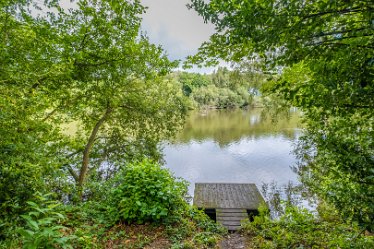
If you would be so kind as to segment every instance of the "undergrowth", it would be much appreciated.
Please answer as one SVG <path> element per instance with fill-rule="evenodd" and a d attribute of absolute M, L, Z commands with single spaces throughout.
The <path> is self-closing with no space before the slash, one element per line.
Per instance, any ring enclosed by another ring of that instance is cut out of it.
<path fill-rule="evenodd" d="M 353 224 L 348 224 L 337 217 L 332 217 L 332 209 L 324 210 L 319 210 L 320 215 L 313 214 L 307 210 L 290 205 L 286 205 L 285 212 L 277 219 L 272 220 L 266 207 L 260 208 L 260 214 L 254 218 L 253 222 L 248 222 L 243 225 L 243 232 L 251 237 L 251 248 L 341 248 L 360 248 L 365 249 L 374 248 L 374 237 Z"/>
<path fill-rule="evenodd" d="M 153 248 L 155 244 L 160 248 L 214 248 L 221 236 L 227 232 L 224 228 L 216 224 L 202 212 L 189 205 L 184 198 L 187 192 L 187 186 L 186 182 L 173 176 L 169 171 L 156 163 L 146 160 L 128 165 L 96 193 L 95 198 L 77 203 L 61 203 L 51 197 L 54 195 L 37 193 L 32 201 L 28 201 L 28 207 L 20 220 L 12 224 L 13 230 L 8 232 L 6 239 L 0 240 L 0 248 L 83 248 L 142 248 L 146 247 Z"/>

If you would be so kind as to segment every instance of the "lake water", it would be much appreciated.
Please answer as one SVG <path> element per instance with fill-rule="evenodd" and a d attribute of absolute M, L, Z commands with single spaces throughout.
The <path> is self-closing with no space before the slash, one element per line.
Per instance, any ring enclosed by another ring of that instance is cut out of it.
<path fill-rule="evenodd" d="M 270 183 L 275 182 L 280 185 L 290 182 L 297 183 L 297 176 L 290 167 L 295 165 L 295 157 L 292 153 L 294 144 L 297 140 L 301 132 L 299 121 L 299 116 L 297 112 L 291 113 L 290 117 L 283 117 L 274 122 L 269 119 L 262 118 L 261 109 L 243 110 L 228 110 L 194 111 L 188 116 L 184 130 L 174 140 L 164 144 L 163 152 L 166 165 L 176 176 L 181 177 L 190 182 L 189 193 L 193 197 L 194 182 L 255 183 L 260 190 L 263 183 Z"/>

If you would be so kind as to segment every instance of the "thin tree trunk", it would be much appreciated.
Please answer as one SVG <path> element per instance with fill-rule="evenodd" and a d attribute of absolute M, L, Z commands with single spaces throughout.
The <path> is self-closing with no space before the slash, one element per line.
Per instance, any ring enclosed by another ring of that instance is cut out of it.
<path fill-rule="evenodd" d="M 96 124 L 93 130 L 92 131 L 88 141 L 83 152 L 83 157 L 81 169 L 79 175 L 78 182 L 77 184 L 79 188 L 79 194 L 81 197 L 83 185 L 88 169 L 90 152 L 94 144 L 95 140 L 95 139 L 100 128 L 108 117 L 112 111 L 112 109 L 107 107 L 106 111 L 99 121 Z"/>

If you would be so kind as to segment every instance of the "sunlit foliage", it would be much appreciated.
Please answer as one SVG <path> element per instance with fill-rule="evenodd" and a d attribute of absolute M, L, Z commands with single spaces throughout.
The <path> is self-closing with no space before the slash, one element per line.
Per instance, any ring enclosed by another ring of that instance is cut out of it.
<path fill-rule="evenodd" d="M 67 10 L 59 6 L 60 1 L 26 1 L 1 1 L 0 6 L 0 152 L 0 218 L 3 224 L 0 228 L 7 230 L 7 225 L 11 224 L 13 215 L 24 211 L 26 201 L 33 198 L 34 192 L 56 192 L 56 197 L 68 202 L 88 199 L 94 195 L 97 183 L 111 178 L 117 170 L 131 160 L 146 157 L 160 160 L 160 155 L 157 147 L 160 140 L 172 136 L 182 124 L 185 111 L 182 92 L 175 83 L 162 77 L 175 67 L 176 63 L 168 60 L 162 48 L 150 43 L 146 37 L 140 33 L 141 15 L 145 10 L 138 0 L 121 2 L 105 0 L 85 1 L 75 1 L 72 9 Z M 70 128 L 69 132 L 65 131 L 66 126 Z"/>

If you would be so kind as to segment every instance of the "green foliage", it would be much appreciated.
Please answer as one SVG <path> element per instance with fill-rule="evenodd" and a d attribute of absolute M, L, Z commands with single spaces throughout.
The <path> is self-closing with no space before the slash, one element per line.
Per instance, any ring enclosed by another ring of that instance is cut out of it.
<path fill-rule="evenodd" d="M 175 178 L 166 168 L 162 168 L 159 164 L 148 160 L 143 160 L 142 162 L 134 163 L 128 165 L 117 174 L 113 182 L 113 189 L 110 194 L 109 209 L 110 214 L 115 221 L 124 221 L 129 222 L 144 223 L 148 221 L 156 222 L 164 220 L 168 217 L 179 214 L 177 213 L 184 209 L 187 204 L 184 198 L 187 191 L 187 187 L 186 182 Z"/>
<path fill-rule="evenodd" d="M 215 246 L 222 235 L 226 233 L 226 229 L 215 223 L 202 211 L 185 204 L 183 199 L 183 204 L 176 210 L 171 209 L 173 213 L 169 213 L 171 218 L 163 219 L 157 222 L 146 223 L 144 225 L 132 224 L 127 225 L 122 223 L 113 224 L 114 216 L 118 218 L 115 208 L 110 208 L 113 202 L 96 202 L 91 201 L 72 205 L 56 206 L 57 202 L 49 201 L 43 196 L 41 201 L 34 201 L 39 204 L 30 203 L 30 210 L 25 217 L 27 219 L 25 227 L 18 229 L 27 234 L 21 240 L 17 237 L 12 240 L 0 242 L 0 248 L 19 248 L 24 244 L 26 248 L 30 248 L 34 244 L 38 244 L 38 248 L 62 247 L 75 248 L 104 248 L 108 247 L 119 248 L 144 248 L 145 245 L 164 243 L 173 248 L 210 248 Z M 61 245 L 58 243 L 60 239 L 66 241 Z M 36 223 L 39 228 L 34 227 Z M 31 232 L 34 236 L 30 237 Z M 27 233 L 27 229 L 31 231 Z M 49 237 L 45 237 L 48 233 Z"/>
<path fill-rule="evenodd" d="M 268 212 L 265 207 L 261 207 L 259 216 L 255 217 L 253 222 L 244 223 L 243 231 L 252 237 L 252 244 L 253 248 L 372 248 L 374 245 L 374 240 L 373 236 L 365 236 L 357 226 L 352 227 L 339 220 L 334 222 L 316 218 L 312 213 L 304 209 L 300 209 L 294 206 L 287 206 L 283 215 L 276 220 L 271 220 Z"/>
<path fill-rule="evenodd" d="M 105 182 L 112 178 L 120 167 L 133 160 L 144 158 L 160 159 L 159 141 L 174 135 L 181 126 L 186 109 L 183 95 L 177 83 L 164 77 L 177 63 L 169 60 L 161 47 L 152 44 L 140 33 L 141 17 L 145 10 L 139 1 L 83 0 L 76 1 L 76 8 L 69 10 L 60 7 L 64 1 L 53 0 L 39 1 L 24 0 L 20 1 L 1 1 L 0 6 L 0 194 L 0 241 L 15 237 L 15 227 L 22 226 L 23 220 L 20 215 L 28 215 L 26 210 L 36 191 L 56 193 L 55 199 L 64 200 L 68 205 L 84 200 L 102 201 Z M 35 238 L 41 234 L 59 232 L 46 225 L 44 230 L 34 231 L 32 227 L 33 222 L 46 222 L 51 220 L 29 216 L 27 230 L 32 231 Z M 72 132 L 65 131 L 68 126 Z"/>
<path fill-rule="evenodd" d="M 2 156 L 0 160 L 0 195 L 1 209 L 0 216 L 5 213 L 21 214 L 26 200 L 30 199 L 35 189 L 58 189 L 61 195 L 72 197 L 75 193 L 86 199 L 93 195 L 94 190 L 91 185 L 86 189 L 85 183 L 93 181 L 102 182 L 111 177 L 122 164 L 145 156 L 156 159 L 161 158 L 157 145 L 159 141 L 174 134 L 182 124 L 185 108 L 182 94 L 176 83 L 166 80 L 163 76 L 178 64 L 168 60 L 162 48 L 151 44 L 148 39 L 140 34 L 141 16 L 146 9 L 137 1 L 122 2 L 104 0 L 90 1 L 77 1 L 77 7 L 70 11 L 61 8 L 58 1 L 39 1 L 13 1 L 0 5 L 0 120 L 1 132 L 0 151 Z M 72 124 L 74 128 L 74 134 L 65 134 L 62 128 Z M 31 4 L 42 11 L 31 12 Z M 106 163 L 112 167 L 102 167 Z"/>
<path fill-rule="evenodd" d="M 178 75 L 178 80 L 182 85 L 184 90 L 185 88 L 190 89 L 199 88 L 205 86 L 206 86 L 211 83 L 210 82 L 209 76 L 205 75 L 197 74 L 199 73 L 194 73 L 180 72 Z M 184 95 L 188 95 L 186 91 Z"/>
<path fill-rule="evenodd" d="M 199 210 L 194 207 L 188 206 L 183 212 L 181 217 L 175 223 L 168 226 L 166 231 L 172 243 L 173 243 L 171 248 L 176 249 L 203 248 L 212 248 L 217 245 L 217 243 L 221 236 L 227 233 L 227 229 L 211 220 L 204 212 L 203 210 Z"/>
<path fill-rule="evenodd" d="M 289 0 L 280 2 L 275 0 L 253 1 L 232 0 L 228 1 L 216 0 L 206 3 L 202 0 L 192 0 L 189 7 L 195 9 L 205 20 L 214 24 L 217 32 L 211 36 L 210 41 L 202 44 L 197 55 L 191 57 L 191 62 L 200 63 L 206 62 L 216 64 L 218 59 L 234 62 L 250 61 L 254 59 L 263 59 L 266 64 L 271 67 L 277 65 L 291 64 L 305 59 L 318 58 L 351 48 L 357 49 L 365 53 L 369 52 L 372 45 L 371 22 L 373 5 L 371 1 L 360 0 L 354 1 L 335 0 L 331 1 L 318 0 L 305 3 L 297 0 Z M 326 61 L 331 59 L 325 56 Z"/>
<path fill-rule="evenodd" d="M 201 106 L 212 106 L 218 108 L 240 107 L 248 105 L 250 97 L 248 93 L 244 91 L 241 96 L 240 94 L 232 91 L 232 90 L 224 88 L 218 88 L 213 85 L 209 86 L 204 88 L 201 88 L 193 93 L 191 96 Z"/>
<path fill-rule="evenodd" d="M 61 138 L 58 134 L 58 129 L 47 122 L 40 122 L 41 116 L 53 99 L 53 95 L 47 98 L 44 90 L 36 91 L 39 81 L 48 74 L 51 81 L 55 80 L 60 69 L 52 70 L 50 63 L 40 60 L 41 54 L 46 52 L 49 47 L 44 40 L 43 42 L 37 39 L 43 37 L 40 33 L 44 31 L 45 23 L 34 25 L 30 24 L 28 20 L 21 21 L 17 19 L 16 10 L 18 5 L 20 13 L 25 11 L 21 2 L 9 2 L 9 6 L 3 5 L 3 1 L 0 6 L 0 60 L 0 127 L 0 156 L 0 220 L 6 224 L 0 228 L 0 237 L 6 233 L 8 223 L 17 220 L 18 215 L 25 211 L 26 201 L 31 199 L 36 190 L 42 191 L 55 186 L 54 178 L 61 178 L 59 158 L 47 155 L 47 150 L 51 155 L 60 152 L 56 147 Z M 41 61 L 36 64 L 33 59 Z"/>
<path fill-rule="evenodd" d="M 121 223 L 113 224 L 113 217 L 118 217 L 114 208 L 110 208 L 110 203 L 87 202 L 72 206 L 65 206 L 63 210 L 68 220 L 64 221 L 64 226 L 69 227 L 69 233 L 76 238 L 70 244 L 75 248 L 105 248 L 110 246 L 114 248 L 142 248 L 153 243 L 158 246 L 161 243 L 166 243 L 165 248 L 204 248 L 214 247 L 222 235 L 226 233 L 226 229 L 213 221 L 202 211 L 194 208 L 189 205 L 182 205 L 178 210 L 174 210 L 171 218 L 164 219 L 156 222 L 147 222 L 144 224 L 127 224 Z M 113 213 L 107 212 L 112 210 Z"/>
<path fill-rule="evenodd" d="M 114 207 L 113 203 L 120 203 L 117 199 L 112 202 L 110 198 L 107 203 L 91 202 L 81 203 L 77 205 L 64 205 L 63 212 L 68 219 L 64 221 L 63 225 L 69 228 L 68 234 L 74 236 L 74 240 L 70 241 L 73 248 L 103 248 L 110 246 L 117 248 L 142 248 L 153 243 L 158 244 L 166 241 L 168 245 L 174 248 L 210 248 L 215 246 L 222 235 L 226 233 L 226 229 L 213 221 L 202 211 L 188 205 L 182 199 L 183 203 L 177 210 L 172 207 L 168 217 L 155 222 L 150 220 L 144 224 L 126 224 L 119 222 L 115 219 L 125 220 L 118 215 L 119 210 Z M 128 202 L 128 207 L 133 208 L 132 202 Z M 108 189 L 107 194 L 108 198 L 111 197 Z M 112 182 L 119 182 L 120 177 Z M 138 179 L 136 183 L 144 184 Z M 149 215 L 152 220 L 154 216 Z M 118 224 L 113 224 L 114 220 Z M 117 191 L 114 189 L 112 193 Z M 139 208 L 135 207 L 139 212 Z"/>
<path fill-rule="evenodd" d="M 30 210 L 27 214 L 20 216 L 26 221 L 26 228 L 20 228 L 19 232 L 22 237 L 23 248 L 33 249 L 40 248 L 49 248 L 58 246 L 62 248 L 72 248 L 69 242 L 73 237 L 65 235 L 64 232 L 65 227 L 59 224 L 65 219 L 64 215 L 55 211 L 60 204 L 57 201 L 48 201 L 48 195 L 37 194 L 37 202 L 28 201 L 27 203 Z"/>
<path fill-rule="evenodd" d="M 242 107 L 250 105 L 253 97 L 257 92 L 263 81 L 263 76 L 259 73 L 253 71 L 249 72 L 242 72 L 240 68 L 231 71 L 224 67 L 219 67 L 216 71 L 208 75 L 203 75 L 196 73 L 178 72 L 174 76 L 181 86 L 184 95 L 188 97 L 195 102 L 198 107 L 220 108 Z"/>
<path fill-rule="evenodd" d="M 332 66 L 322 61 L 323 70 L 320 66 L 312 70 L 311 66 L 304 63 L 295 64 L 292 68 L 286 70 L 282 76 L 271 88 L 278 96 L 282 96 L 293 105 L 305 108 L 304 122 L 307 129 L 296 151 L 300 159 L 299 171 L 302 177 L 303 182 L 307 184 L 310 189 L 326 200 L 335 205 L 344 217 L 358 222 L 370 230 L 374 229 L 371 222 L 374 216 L 372 200 L 373 186 L 373 169 L 374 165 L 373 156 L 372 109 L 368 108 L 361 108 L 359 102 L 355 100 L 354 92 L 365 95 L 365 91 L 353 87 L 347 82 L 338 85 L 338 90 L 331 86 L 332 82 L 337 82 L 341 80 L 336 78 L 336 72 L 329 72 L 325 69 Z M 321 76 L 316 74 L 316 70 L 321 75 L 321 69 L 330 80 L 324 84 Z M 347 70 L 342 68 L 338 70 Z"/>
<path fill-rule="evenodd" d="M 374 210 L 373 206 L 374 180 L 374 131 L 373 126 L 374 94 L 373 61 L 374 55 L 373 22 L 373 2 L 364 0 L 350 1 L 337 0 L 329 1 L 322 0 L 310 1 L 289 0 L 285 1 L 267 0 L 260 1 L 222 0 L 213 0 L 208 3 L 202 0 L 192 0 L 190 7 L 195 9 L 207 20 L 214 24 L 217 32 L 211 36 L 210 41 L 202 44 L 197 55 L 191 57 L 189 62 L 214 64 L 220 59 L 237 62 L 256 60 L 263 63 L 263 70 L 270 73 L 271 82 L 264 86 L 265 94 L 282 100 L 282 105 L 298 107 L 304 114 L 306 131 L 300 141 L 297 151 L 300 160 L 299 169 L 303 181 L 315 193 L 338 209 L 339 213 L 347 219 L 356 222 L 367 229 L 373 230 Z"/>

